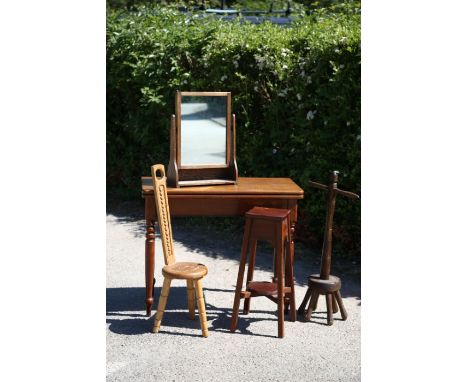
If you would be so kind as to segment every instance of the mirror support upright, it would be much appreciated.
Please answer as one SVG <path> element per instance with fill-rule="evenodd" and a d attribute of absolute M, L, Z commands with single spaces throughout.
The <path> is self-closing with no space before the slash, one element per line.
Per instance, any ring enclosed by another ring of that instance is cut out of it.
<path fill-rule="evenodd" d="M 176 157 L 177 159 L 177 150 L 176 145 L 177 141 L 176 122 L 176 117 L 174 114 L 171 116 L 170 131 L 170 156 L 168 168 L 168 173 L 167 182 L 169 186 L 174 187 L 179 187 L 178 183 L 179 183 L 177 162 Z"/>

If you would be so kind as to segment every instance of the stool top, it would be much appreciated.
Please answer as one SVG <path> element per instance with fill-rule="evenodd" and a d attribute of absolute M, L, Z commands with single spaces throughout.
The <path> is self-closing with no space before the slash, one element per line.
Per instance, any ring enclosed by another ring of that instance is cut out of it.
<path fill-rule="evenodd" d="M 250 217 L 265 218 L 282 220 L 286 218 L 290 213 L 290 209 L 282 209 L 262 207 L 255 207 L 246 212 L 246 217 Z"/>
<path fill-rule="evenodd" d="M 274 296 L 278 294 L 278 290 L 277 285 L 276 283 L 263 281 L 263 282 L 250 281 L 247 286 L 247 290 L 254 293 L 254 295 L 259 296 Z"/>

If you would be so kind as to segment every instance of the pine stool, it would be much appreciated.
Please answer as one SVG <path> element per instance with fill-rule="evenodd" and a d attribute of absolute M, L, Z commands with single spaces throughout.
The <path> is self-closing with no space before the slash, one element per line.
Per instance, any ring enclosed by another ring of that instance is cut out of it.
<path fill-rule="evenodd" d="M 320 295 L 325 295 L 326 299 L 327 313 L 327 321 L 328 325 L 333 325 L 333 313 L 337 313 L 339 308 L 343 320 L 347 320 L 347 314 L 340 294 L 341 280 L 337 277 L 330 274 L 331 270 L 332 241 L 333 235 L 333 219 L 337 195 L 341 195 L 352 198 L 359 198 L 358 195 L 348 191 L 337 189 L 339 171 L 333 171 L 330 175 L 330 181 L 328 186 L 314 182 L 309 182 L 312 187 L 327 191 L 327 209 L 324 238 L 322 250 L 321 267 L 320 274 L 313 274 L 308 277 L 308 288 L 305 296 L 298 310 L 298 314 L 303 315 L 308 300 L 309 302 L 305 315 L 305 319 L 309 322 L 312 312 L 316 310 L 318 299 Z"/>
<path fill-rule="evenodd" d="M 250 298 L 260 296 L 264 296 L 278 304 L 278 337 L 284 338 L 284 307 L 290 305 L 289 317 L 291 321 L 295 321 L 296 317 L 292 253 L 291 248 L 290 225 L 289 217 L 290 209 L 282 209 L 258 207 L 254 207 L 246 213 L 246 223 L 243 240 L 232 316 L 231 320 L 230 331 L 234 332 L 237 327 L 240 299 L 244 297 L 244 314 L 248 314 L 250 309 Z M 274 276 L 271 282 L 252 281 L 255 264 L 257 240 L 269 241 L 275 249 L 274 270 Z M 250 255 L 246 284 L 246 290 L 242 290 L 244 274 L 248 251 Z M 286 252 L 286 264 L 283 263 Z"/>

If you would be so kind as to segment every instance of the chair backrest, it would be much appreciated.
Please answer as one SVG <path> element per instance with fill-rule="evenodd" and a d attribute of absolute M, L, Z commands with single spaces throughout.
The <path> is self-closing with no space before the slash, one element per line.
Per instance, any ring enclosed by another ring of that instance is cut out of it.
<path fill-rule="evenodd" d="M 169 207 L 167 193 L 167 178 L 165 173 L 164 166 L 160 164 L 156 164 L 151 167 L 152 178 L 158 219 L 163 249 L 165 264 L 168 265 L 175 262 L 175 258 L 173 242 Z"/>

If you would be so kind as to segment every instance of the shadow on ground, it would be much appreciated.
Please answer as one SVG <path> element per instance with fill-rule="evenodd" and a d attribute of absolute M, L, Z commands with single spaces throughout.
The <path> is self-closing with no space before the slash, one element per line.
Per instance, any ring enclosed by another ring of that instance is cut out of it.
<path fill-rule="evenodd" d="M 109 330 L 117 334 L 128 335 L 137 335 L 151 332 L 161 288 L 155 288 L 155 303 L 153 307 L 153 313 L 151 317 L 147 317 L 145 313 L 145 288 L 129 287 L 125 288 L 106 288 L 106 321 L 109 325 Z M 199 329 L 198 315 L 195 320 L 189 320 L 187 313 L 187 296 L 186 287 L 171 287 L 162 325 L 161 333 L 169 333 L 173 335 L 182 335 L 182 333 L 171 333 L 169 327 L 177 327 L 191 329 Z M 222 332 L 229 332 L 229 328 L 232 309 L 220 308 L 211 304 L 209 300 L 205 299 L 207 315 L 207 320 L 212 323 L 210 330 Z M 272 310 L 258 310 L 252 309 L 251 313 L 259 313 L 269 315 L 256 318 L 252 315 L 240 315 L 237 331 L 243 334 L 270 337 L 275 336 L 261 335 L 249 331 L 249 327 L 253 322 L 266 320 L 277 321 L 276 312 Z M 311 322 L 326 326 L 326 311 L 321 312 L 314 312 Z M 234 298 L 234 289 L 222 289 L 204 288 L 204 291 L 228 293 Z M 296 297 L 298 307 L 303 295 Z M 342 292 L 343 297 L 347 296 L 345 287 Z M 241 300 L 241 314 L 243 304 Z M 303 319 L 298 316 L 298 321 Z M 286 314 L 285 319 L 289 319 Z M 169 328 L 164 331 L 164 327 Z"/>
<path fill-rule="evenodd" d="M 151 332 L 157 303 L 153 308 L 153 313 L 151 317 L 147 317 L 145 313 L 145 288 L 106 288 L 106 321 L 109 325 L 109 330 L 117 334 L 128 335 L 137 335 Z M 188 318 L 187 295 L 185 287 L 171 287 L 160 333 L 165 333 L 173 335 L 191 335 L 191 334 L 171 332 L 170 328 L 176 327 L 190 329 L 199 330 L 200 326 L 197 313 L 195 321 Z M 207 319 L 211 324 L 210 331 L 229 332 L 229 328 L 231 316 L 231 309 L 221 308 L 214 306 L 205 297 Z M 251 332 L 248 328 L 253 322 L 266 320 L 277 321 L 275 311 L 256 310 L 252 309 L 251 313 L 260 313 L 269 315 L 270 317 L 255 318 L 251 316 L 242 316 L 238 323 L 237 332 L 250 335 L 268 337 L 276 336 L 262 335 Z M 205 288 L 204 291 L 227 293 L 234 295 L 234 290 Z M 155 299 L 157 302 L 160 292 L 160 288 L 155 289 Z"/>

